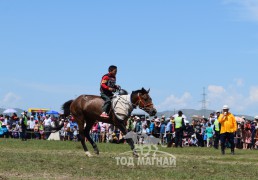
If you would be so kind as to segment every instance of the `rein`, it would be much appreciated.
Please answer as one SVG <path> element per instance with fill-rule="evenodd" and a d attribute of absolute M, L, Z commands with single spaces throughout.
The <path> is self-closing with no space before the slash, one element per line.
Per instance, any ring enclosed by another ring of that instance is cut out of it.
<path fill-rule="evenodd" d="M 138 96 L 138 101 L 137 99 L 136 103 L 132 103 L 134 107 L 140 106 L 139 107 L 140 109 L 145 110 L 146 110 L 146 106 L 148 109 L 149 106 L 153 106 L 153 103 L 146 103 L 141 97 L 139 93 L 138 92 L 137 98 Z"/>

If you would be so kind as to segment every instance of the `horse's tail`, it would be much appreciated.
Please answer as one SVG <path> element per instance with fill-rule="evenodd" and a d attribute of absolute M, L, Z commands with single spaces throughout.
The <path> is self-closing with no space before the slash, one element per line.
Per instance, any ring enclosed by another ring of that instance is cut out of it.
<path fill-rule="evenodd" d="M 70 115 L 70 107 L 72 103 L 74 100 L 68 100 L 70 101 L 65 102 L 62 107 L 62 108 L 64 111 L 64 116 L 66 117 Z"/>

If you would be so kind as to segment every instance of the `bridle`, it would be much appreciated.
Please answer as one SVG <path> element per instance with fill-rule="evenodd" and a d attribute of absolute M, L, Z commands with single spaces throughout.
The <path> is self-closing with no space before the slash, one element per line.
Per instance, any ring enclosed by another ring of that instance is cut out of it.
<path fill-rule="evenodd" d="M 132 103 L 134 107 L 140 106 L 138 107 L 141 109 L 146 111 L 151 109 L 149 108 L 154 105 L 152 104 L 154 103 L 145 103 L 147 102 L 143 99 L 142 98 L 140 95 L 140 93 L 138 93 L 137 96 L 138 99 L 137 100 L 135 103 Z"/>

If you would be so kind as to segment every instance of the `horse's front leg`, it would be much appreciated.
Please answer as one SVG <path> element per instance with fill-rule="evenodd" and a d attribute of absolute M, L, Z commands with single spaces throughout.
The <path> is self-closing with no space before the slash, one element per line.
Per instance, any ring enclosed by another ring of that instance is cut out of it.
<path fill-rule="evenodd" d="M 136 157 L 138 157 L 138 154 L 136 150 L 135 149 L 134 142 L 132 138 L 130 138 L 126 139 L 127 142 L 131 148 L 132 152 L 133 150 L 133 155 Z M 124 136 L 125 134 L 126 136 L 127 132 L 126 128 L 124 124 L 120 124 L 119 127 L 119 128 L 123 134 Z"/>

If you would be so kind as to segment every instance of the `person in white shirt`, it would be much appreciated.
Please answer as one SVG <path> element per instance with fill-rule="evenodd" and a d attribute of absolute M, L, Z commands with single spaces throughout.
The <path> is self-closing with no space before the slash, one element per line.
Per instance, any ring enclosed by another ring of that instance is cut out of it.
<path fill-rule="evenodd" d="M 35 123 L 34 118 L 35 117 L 31 116 L 29 121 L 28 122 L 28 127 L 30 130 L 34 130 Z"/>
<path fill-rule="evenodd" d="M 106 123 L 100 122 L 99 121 L 100 131 L 100 141 L 98 142 L 105 142 L 106 130 Z"/>
<path fill-rule="evenodd" d="M 49 115 L 46 115 L 46 117 L 44 121 L 43 121 L 45 136 L 45 138 L 48 139 L 48 138 L 51 133 L 51 119 Z"/>

